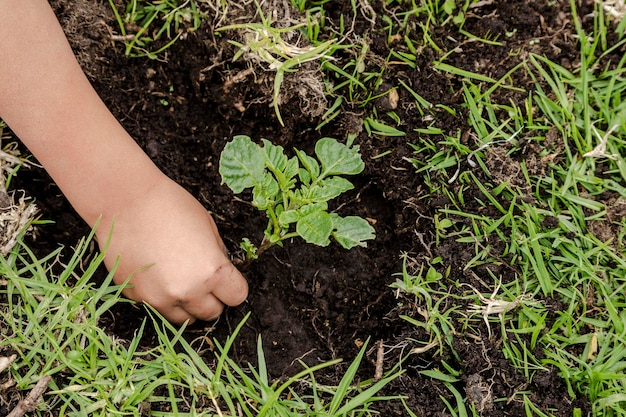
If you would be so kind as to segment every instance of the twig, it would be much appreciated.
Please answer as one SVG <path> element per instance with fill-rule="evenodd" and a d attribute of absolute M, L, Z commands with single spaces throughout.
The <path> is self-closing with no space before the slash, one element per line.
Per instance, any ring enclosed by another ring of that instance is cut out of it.
<path fill-rule="evenodd" d="M 488 6 L 494 3 L 494 0 L 483 0 L 472 4 L 468 7 L 469 9 L 478 8 L 485 6 Z"/>
<path fill-rule="evenodd" d="M 14 354 L 8 357 L 0 357 L 0 372 L 2 372 L 10 367 L 17 357 L 17 356 L 18 355 Z M 0 280 L 0 285 L 2 285 L 2 280 Z"/>
<path fill-rule="evenodd" d="M 21 400 L 18 404 L 6 417 L 23 417 L 27 413 L 32 412 L 36 410 L 39 399 L 44 393 L 46 391 L 47 387 L 51 380 L 51 376 L 47 375 L 42 377 L 31 391 L 24 400 Z"/>
<path fill-rule="evenodd" d="M 385 352 L 384 351 L 384 345 L 382 340 L 379 340 L 377 344 L 377 354 L 375 366 L 375 374 L 374 379 L 378 381 L 378 380 L 382 379 L 383 375 L 383 368 Z"/>
<path fill-rule="evenodd" d="M 111 34 L 110 37 L 112 41 L 125 42 L 129 41 L 133 41 L 136 39 L 136 35 L 134 34 L 120 35 Z"/>
<path fill-rule="evenodd" d="M 374 27 L 376 22 L 376 19 L 377 15 L 373 8 L 370 4 L 370 2 L 362 0 L 357 1 L 361 7 L 360 11 L 362 16 L 367 20 L 369 21 L 372 27 Z"/>
<path fill-rule="evenodd" d="M 484 297 L 478 290 L 471 285 L 466 283 L 462 284 L 468 286 L 476 293 L 480 300 L 485 305 L 474 305 L 469 307 L 468 311 L 471 313 L 481 313 L 488 330 L 488 336 L 491 341 L 492 334 L 488 316 L 494 314 L 498 314 L 502 318 L 504 314 L 515 308 L 520 304 L 526 302 L 530 297 L 526 295 L 522 295 L 518 298 L 512 301 L 499 300 L 495 298 L 500 288 L 501 283 L 498 282 L 498 284 L 489 298 Z"/>

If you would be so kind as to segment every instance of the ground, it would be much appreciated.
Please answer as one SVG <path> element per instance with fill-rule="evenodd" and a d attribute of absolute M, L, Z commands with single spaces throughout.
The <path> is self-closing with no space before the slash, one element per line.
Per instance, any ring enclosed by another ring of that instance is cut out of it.
<path fill-rule="evenodd" d="M 343 140 L 353 132 L 367 166 L 364 173 L 353 179 L 357 187 L 339 201 L 343 214 L 355 214 L 372 220 L 378 237 L 366 247 L 347 251 L 336 245 L 315 248 L 299 240 L 271 249 L 244 271 L 250 285 L 250 297 L 241 307 L 229 308 L 217 323 L 197 323 L 187 331 L 190 339 L 207 334 L 223 340 L 247 313 L 251 314 L 232 351 L 237 362 L 255 362 L 257 336 L 261 336 L 271 374 L 278 379 L 299 370 L 298 358 L 309 364 L 340 357 L 348 362 L 356 356 L 360 344 L 370 338 L 372 348 L 361 372 L 364 377 L 374 376 L 377 341 L 386 346 L 385 370 L 395 366 L 401 356 L 416 346 L 411 340 L 428 340 L 428 335 L 404 321 L 400 315 L 415 315 L 415 305 L 389 288 L 402 268 L 403 253 L 409 261 L 434 252 L 452 266 L 450 280 L 481 287 L 463 266 L 472 255 L 467 245 L 448 243 L 435 248 L 434 211 L 446 203 L 446 196 L 426 196 L 426 186 L 407 157 L 415 157 L 409 143 L 416 143 L 416 130 L 434 123 L 420 115 L 406 89 L 399 89 L 397 109 L 406 137 L 369 136 L 362 128 L 362 120 L 376 107 L 382 114 L 391 104 L 381 98 L 363 107 L 344 104 L 340 117 L 316 132 L 319 115 L 305 113 L 297 96 L 280 105 L 285 127 L 280 125 L 268 98 L 267 75 L 245 76 L 237 83 L 232 80 L 246 69 L 246 64 L 230 62 L 235 50 L 227 42 L 228 36 L 215 37 L 207 24 L 187 34 L 157 60 L 125 57 L 123 44 L 110 39 L 118 30 L 107 0 L 57 0 L 52 2 L 83 68 L 107 105 L 155 162 L 168 175 L 196 196 L 212 213 L 233 256 L 242 256 L 237 246 L 243 237 L 261 239 L 265 217 L 219 182 L 218 165 L 220 152 L 233 135 L 246 134 L 257 140 L 265 138 L 288 149 L 296 148 L 310 151 L 318 137 L 329 136 Z M 407 372 L 386 388 L 386 394 L 404 394 L 415 415 L 446 415 L 442 397 L 452 401 L 452 394 L 442 383 L 422 375 L 418 371 L 433 368 L 444 361 L 463 372 L 458 386 L 485 416 L 527 415 L 515 393 L 523 390 L 531 393 L 534 404 L 559 416 L 571 416 L 573 408 L 590 409 L 583 398 L 572 402 L 555 370 L 529 382 L 503 357 L 498 337 L 489 338 L 486 325 L 478 338 L 465 336 L 459 325 L 453 343 L 458 356 L 437 348 L 409 356 L 402 365 Z M 498 78 L 532 52 L 543 54 L 566 67 L 574 66 L 577 58 L 569 1 L 514 0 L 503 2 L 485 1 L 468 14 L 464 29 L 478 37 L 498 34 L 506 49 L 475 41 L 460 44 L 447 62 L 454 66 Z M 387 66 L 381 91 L 405 83 L 429 101 L 457 110 L 456 117 L 443 110 L 435 114 L 434 125 L 443 129 L 470 133 L 462 107 L 462 91 L 456 79 L 434 69 L 431 48 L 417 54 L 416 69 L 400 64 Z M 14 186 L 27 190 L 35 199 L 43 217 L 56 222 L 39 228 L 32 244 L 44 253 L 62 244 L 70 247 L 89 231 L 42 169 L 21 170 Z M 385 62 L 390 47 L 381 19 L 372 27 L 365 14 L 358 14 L 354 30 L 370 38 L 369 62 Z M 146 314 L 140 306 L 121 305 L 115 308 L 115 318 L 104 324 L 113 334 L 132 334 Z M 326 4 L 329 21 L 352 16 L 350 0 Z M 430 35 L 435 43 L 452 50 L 456 41 L 444 30 L 436 29 Z M 385 404 L 382 415 L 407 415 L 399 402 Z M 509 164 L 498 164 L 501 175 L 515 178 Z M 323 376 L 330 383 L 337 381 L 345 367 Z M 373 1 L 373 12 L 383 14 L 383 2 Z M 532 79 L 515 79 L 516 86 L 530 85 Z M 580 15 L 590 11 L 590 5 L 582 1 Z M 500 100 L 519 100 L 523 91 Z M 508 270 L 504 267 L 498 272 L 506 278 Z M 507 398 L 506 402 L 493 402 L 493 398 Z M 550 42 L 528 42 L 536 38 Z M 523 158 L 533 157 L 531 150 Z"/>

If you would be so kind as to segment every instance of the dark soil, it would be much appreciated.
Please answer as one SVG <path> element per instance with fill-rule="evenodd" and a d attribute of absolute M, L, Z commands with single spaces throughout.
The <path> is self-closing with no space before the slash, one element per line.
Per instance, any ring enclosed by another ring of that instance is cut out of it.
<path fill-rule="evenodd" d="M 107 0 L 57 0 L 52 3 L 86 72 L 107 105 L 161 169 L 196 196 L 214 216 L 232 255 L 241 256 L 238 244 L 243 236 L 259 242 L 265 225 L 264 215 L 234 196 L 221 182 L 217 170 L 220 152 L 232 135 L 245 134 L 256 140 L 265 138 L 288 149 L 296 147 L 310 152 L 316 140 L 326 135 L 344 140 L 348 133 L 356 133 L 366 166 L 365 172 L 353 180 L 358 187 L 339 201 L 343 214 L 354 214 L 374 220 L 378 238 L 365 248 L 347 251 L 334 244 L 325 248 L 313 247 L 297 240 L 268 251 L 245 272 L 250 284 L 250 297 L 243 306 L 228 309 L 218 323 L 199 323 L 188 329 L 190 340 L 214 327 L 211 335 L 222 341 L 248 312 L 252 314 L 236 341 L 231 355 L 239 362 L 255 362 L 257 336 L 261 334 L 271 375 L 278 378 L 298 371 L 298 357 L 310 365 L 341 356 L 346 364 L 321 377 L 336 383 L 364 340 L 382 341 L 386 347 L 385 370 L 397 364 L 402 354 L 419 345 L 411 340 L 428 341 L 428 335 L 399 317 L 404 314 L 415 315 L 415 301 L 396 296 L 389 286 L 402 269 L 402 253 L 413 259 L 434 255 L 443 257 L 443 264 L 452 266 L 450 282 L 463 282 L 482 288 L 471 273 L 462 269 L 472 255 L 470 246 L 449 242 L 434 248 L 435 229 L 431 219 L 436 209 L 446 204 L 445 196 L 428 196 L 425 184 L 406 157 L 414 157 L 408 143 L 418 143 L 414 129 L 430 125 L 411 104 L 414 99 L 400 87 L 398 112 L 406 138 L 376 138 L 357 128 L 376 105 L 382 116 L 386 103 L 379 100 L 363 107 L 343 105 L 343 116 L 316 132 L 319 117 L 304 116 L 296 99 L 281 104 L 285 128 L 278 123 L 265 84 L 251 80 L 224 88 L 226 81 L 246 67 L 230 60 L 234 53 L 225 36 L 216 39 L 207 24 L 178 42 L 157 60 L 125 57 L 122 43 L 113 43 L 109 34 L 117 29 Z M 489 340 L 484 324 L 480 335 L 465 336 L 460 320 L 453 339 L 454 350 L 436 348 L 407 358 L 403 365 L 407 372 L 387 387 L 385 394 L 404 394 L 415 415 L 447 415 L 442 397 L 453 403 L 455 398 L 442 383 L 419 374 L 419 370 L 441 368 L 442 360 L 461 372 L 461 380 L 455 387 L 488 416 L 526 415 L 519 391 L 530 392 L 533 403 L 557 416 L 570 416 L 574 407 L 590 410 L 584 399 L 571 400 L 555 369 L 529 380 L 504 358 L 499 337 Z M 431 31 L 430 37 L 445 50 L 459 49 L 446 60 L 450 65 L 498 78 L 534 51 L 568 67 L 576 64 L 577 53 L 568 1 L 514 0 L 503 2 L 486 2 L 469 13 L 464 29 L 477 36 L 496 37 L 505 47 L 476 42 L 454 45 L 459 33 L 449 33 L 453 25 Z M 458 111 L 455 117 L 445 111 L 432 110 L 435 125 L 449 132 L 468 132 L 460 81 L 433 68 L 434 55 L 430 48 L 418 55 L 416 70 L 404 65 L 389 65 L 383 76 L 387 86 L 398 87 L 401 80 L 432 103 L 442 103 Z M 44 217 L 56 223 L 40 227 L 32 246 L 47 252 L 62 244 L 70 247 L 89 231 L 42 170 L 22 170 L 15 184 L 35 197 Z M 384 62 L 391 46 L 402 51 L 402 44 L 389 45 L 381 18 L 373 26 L 360 14 L 354 30 L 370 39 L 369 62 Z M 125 305 L 116 307 L 114 321 L 102 323 L 118 334 L 132 334 L 146 315 L 141 307 Z M 342 14 L 351 20 L 351 1 L 343 0 L 325 4 L 331 25 Z M 382 405 L 381 415 L 408 415 L 398 401 Z M 373 377 L 376 351 L 371 349 L 362 368 L 362 377 Z M 523 99 L 521 92 L 494 98 L 503 102 Z M 523 86 L 532 83 L 517 71 L 514 85 Z M 384 2 L 374 1 L 371 6 L 382 15 Z M 581 4 L 580 16 L 592 10 L 590 4 Z M 507 268 L 497 272 L 506 277 Z"/>

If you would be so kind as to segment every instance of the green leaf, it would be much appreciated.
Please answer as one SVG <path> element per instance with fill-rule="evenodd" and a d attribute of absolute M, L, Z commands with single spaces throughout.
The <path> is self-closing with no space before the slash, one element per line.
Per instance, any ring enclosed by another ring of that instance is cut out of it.
<path fill-rule="evenodd" d="M 301 216 L 305 216 L 312 213 L 319 211 L 327 211 L 329 205 L 325 202 L 317 202 L 315 203 L 310 203 L 303 206 L 298 209 L 299 212 Z"/>
<path fill-rule="evenodd" d="M 309 174 L 310 179 L 314 180 L 319 177 L 320 173 L 320 167 L 317 161 L 312 157 L 301 151 L 296 149 L 295 151 L 303 166 Z M 302 174 L 301 177 L 302 180 Z"/>
<path fill-rule="evenodd" d="M 284 170 L 285 177 L 290 180 L 294 178 L 299 172 L 300 168 L 298 161 L 298 158 L 294 156 L 295 157 L 290 158 Z"/>
<path fill-rule="evenodd" d="M 353 184 L 349 181 L 341 177 L 335 176 L 320 181 L 310 189 L 310 198 L 314 201 L 328 201 L 338 196 L 344 192 L 354 188 Z"/>
<path fill-rule="evenodd" d="M 298 172 L 299 167 L 297 158 L 295 157 L 288 159 L 284 152 L 284 148 L 280 146 L 274 145 L 266 139 L 262 139 L 263 145 L 263 150 L 266 160 L 265 162 L 268 169 L 273 173 L 277 180 L 279 187 L 283 190 L 291 189 L 295 184 L 295 180 L 293 179 Z"/>
<path fill-rule="evenodd" d="M 446 0 L 443 5 L 443 9 L 446 14 L 451 15 L 456 8 L 456 5 L 454 0 Z"/>
<path fill-rule="evenodd" d="M 241 193 L 244 189 L 252 187 L 258 184 L 265 175 L 265 157 L 260 147 L 251 140 L 248 136 L 240 135 L 234 137 L 232 141 L 227 143 L 220 157 L 219 170 L 223 182 L 236 193 Z"/>
<path fill-rule="evenodd" d="M 277 244 L 280 240 L 281 239 L 280 235 L 276 234 L 270 234 L 272 235 L 268 235 L 269 241 L 273 244 Z"/>
<path fill-rule="evenodd" d="M 308 243 L 312 243 L 321 246 L 327 246 L 330 242 L 329 238 L 333 227 L 333 221 L 330 214 L 324 211 L 315 211 L 299 219 L 296 225 L 296 232 Z"/>
<path fill-rule="evenodd" d="M 257 252 L 258 248 L 247 238 L 243 238 L 243 239 L 240 245 L 243 250 L 245 251 L 246 255 L 246 259 L 257 259 L 258 257 Z"/>
<path fill-rule="evenodd" d="M 310 200 L 306 196 L 308 193 L 308 187 L 303 185 L 299 188 L 294 190 L 289 190 L 287 193 L 287 198 L 290 205 L 289 209 L 296 209 L 302 206 L 302 205 L 309 204 Z"/>
<path fill-rule="evenodd" d="M 322 138 L 316 143 L 315 152 L 322 166 L 320 177 L 325 177 L 333 175 L 354 175 L 362 172 L 364 168 L 364 164 L 358 151 L 358 146 L 349 147 L 331 138 Z"/>
<path fill-rule="evenodd" d="M 447 374 L 444 373 L 437 369 L 432 369 L 434 370 L 429 370 L 419 371 L 419 373 L 428 377 L 434 379 L 446 382 L 454 383 L 459 381 L 459 379 L 454 376 Z"/>
<path fill-rule="evenodd" d="M 368 133 L 372 133 L 376 135 L 383 136 L 390 136 L 395 137 L 406 136 L 405 132 L 399 130 L 393 127 L 376 120 L 368 117 L 364 120 Z"/>
<path fill-rule="evenodd" d="M 278 183 L 271 175 L 267 175 L 261 179 L 263 181 L 256 184 L 253 189 L 253 200 L 252 202 L 255 207 L 265 210 L 274 203 L 276 202 L 276 197 L 280 191 Z"/>
<path fill-rule="evenodd" d="M 301 182 L 306 186 L 310 185 L 311 181 L 311 176 L 309 172 L 305 169 L 304 168 L 300 168 L 298 174 Z"/>
<path fill-rule="evenodd" d="M 367 247 L 365 240 L 370 240 L 375 238 L 375 230 L 366 220 L 360 217 L 354 216 L 341 217 L 336 214 L 332 214 L 332 220 L 334 229 L 332 233 L 333 238 L 342 246 L 347 249 L 357 246 Z"/>
<path fill-rule="evenodd" d="M 278 220 L 281 225 L 288 225 L 296 222 L 301 218 L 301 214 L 296 210 L 288 210 L 284 211 L 279 215 Z"/>
<path fill-rule="evenodd" d="M 275 145 L 266 139 L 262 139 L 263 144 L 263 148 L 262 148 L 266 158 L 266 163 L 268 168 L 273 171 L 283 171 L 287 165 L 288 159 L 284 152 L 284 147 Z"/>
<path fill-rule="evenodd" d="M 318 202 L 316 203 L 310 203 L 300 207 L 299 209 L 286 210 L 280 213 L 278 219 L 280 224 L 284 226 L 294 223 L 298 221 L 302 218 L 312 213 L 323 211 L 327 211 L 328 207 L 327 202 Z"/>

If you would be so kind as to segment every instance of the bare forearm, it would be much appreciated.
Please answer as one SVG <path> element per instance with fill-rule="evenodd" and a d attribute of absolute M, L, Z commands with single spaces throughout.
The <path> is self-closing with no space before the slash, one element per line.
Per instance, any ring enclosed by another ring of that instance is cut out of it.
<path fill-rule="evenodd" d="M 225 304 L 237 305 L 247 297 L 247 283 L 225 255 L 225 249 L 213 219 L 200 203 L 181 187 L 162 174 L 116 120 L 101 101 L 82 72 L 52 11 L 45 0 L 0 0 L 0 117 L 6 121 L 50 173 L 79 214 L 92 226 L 101 215 L 103 220 L 95 235 L 107 248 L 105 263 L 110 270 L 115 269 L 114 282 L 124 284 L 130 276 L 130 286 L 124 287 L 124 294 L 136 300 L 150 303 L 172 321 L 178 323 L 188 320 L 216 318 Z M 114 218 L 116 228 L 109 237 L 108 231 Z"/>
<path fill-rule="evenodd" d="M 78 64 L 62 31 L 49 5 L 43 0 L 2 0 L 0 4 L 0 16 L 4 17 L 0 30 L 0 118 L 4 119 L 44 166 L 79 213 L 92 225 L 100 215 L 113 216 L 157 182 L 161 180 L 163 176 L 110 113 L 91 86 Z"/>

